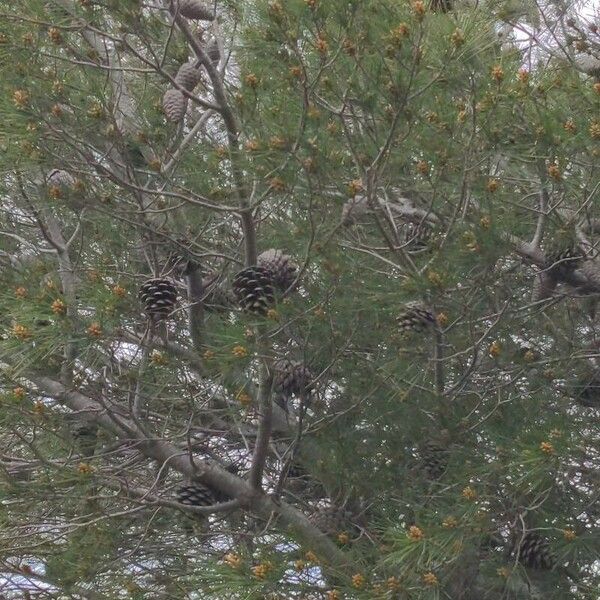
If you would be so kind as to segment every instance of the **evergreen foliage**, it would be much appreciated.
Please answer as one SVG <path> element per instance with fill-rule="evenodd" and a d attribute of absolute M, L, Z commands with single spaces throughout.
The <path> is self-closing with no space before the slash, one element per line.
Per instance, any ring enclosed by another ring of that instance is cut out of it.
<path fill-rule="evenodd" d="M 600 578 L 598 321 L 600 213 L 600 41 L 598 17 L 580 3 L 517 1 L 299 0 L 154 0 L 0 0 L 0 588 L 5 597 L 222 599 L 597 600 Z"/>

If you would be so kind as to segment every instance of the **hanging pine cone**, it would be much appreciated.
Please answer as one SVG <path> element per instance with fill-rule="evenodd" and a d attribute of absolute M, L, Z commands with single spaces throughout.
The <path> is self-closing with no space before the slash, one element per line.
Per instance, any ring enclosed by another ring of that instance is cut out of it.
<path fill-rule="evenodd" d="M 556 565 L 556 558 L 550 548 L 548 540 L 542 537 L 536 532 L 530 531 L 523 536 L 517 535 L 513 548 L 512 553 L 518 557 L 518 561 L 524 566 L 535 569 L 544 570 L 552 570 Z"/>
<path fill-rule="evenodd" d="M 351 531 L 355 528 L 352 522 L 352 517 L 351 513 L 339 507 L 331 506 L 332 507 L 319 508 L 309 516 L 309 521 L 322 532 L 332 537 L 336 537 L 338 534 Z"/>
<path fill-rule="evenodd" d="M 302 363 L 285 359 L 278 359 L 273 363 L 274 377 L 274 391 L 288 399 L 293 396 L 309 395 L 312 390 L 311 382 L 313 378 L 312 374 L 308 368 Z"/>
<path fill-rule="evenodd" d="M 553 252 L 547 253 L 545 268 L 550 276 L 559 281 L 567 278 L 575 270 L 579 267 L 583 259 L 583 255 L 576 247 L 572 246 Z"/>
<path fill-rule="evenodd" d="M 81 419 L 77 419 L 72 422 L 70 428 L 70 432 L 74 442 L 82 456 L 89 457 L 94 455 L 97 442 L 98 425 L 95 423 Z"/>
<path fill-rule="evenodd" d="M 174 123 L 179 122 L 184 118 L 187 107 L 187 99 L 181 91 L 176 89 L 168 89 L 163 96 L 163 110 L 167 120 Z"/>
<path fill-rule="evenodd" d="M 364 217 L 371 211 L 366 197 L 361 195 L 357 195 L 349 200 L 343 205 L 341 221 L 343 225 L 348 226 L 355 224 L 359 220 Z"/>
<path fill-rule="evenodd" d="M 263 268 L 270 272 L 273 283 L 280 291 L 284 292 L 294 283 L 298 269 L 297 265 L 293 263 L 291 257 L 285 254 L 281 250 L 275 249 L 269 249 L 258 256 L 257 262 L 258 266 Z"/>
<path fill-rule="evenodd" d="M 155 278 L 145 281 L 140 288 L 139 297 L 145 309 L 148 314 L 160 318 L 165 318 L 171 313 L 177 300 L 177 290 L 173 283 L 168 279 Z"/>
<path fill-rule="evenodd" d="M 47 177 L 46 182 L 48 186 L 55 186 L 59 188 L 71 188 L 75 183 L 75 178 L 68 172 L 64 170 L 60 169 L 54 169 L 49 173 Z"/>
<path fill-rule="evenodd" d="M 206 49 L 208 56 L 215 67 L 218 66 L 221 57 L 219 47 L 217 40 L 213 38 L 208 45 Z"/>
<path fill-rule="evenodd" d="M 199 0 L 179 0 L 178 5 L 179 14 L 184 17 L 189 19 L 210 21 L 214 20 L 215 16 L 213 11 Z"/>
<path fill-rule="evenodd" d="M 300 463 L 296 461 L 291 463 L 288 469 L 287 474 L 288 479 L 309 479 L 310 475 L 306 469 Z"/>
<path fill-rule="evenodd" d="M 195 67 L 193 63 L 188 62 L 181 65 L 175 78 L 176 82 L 190 92 L 197 86 L 201 79 L 201 71 Z"/>
<path fill-rule="evenodd" d="M 407 223 L 404 227 L 404 242 L 407 246 L 407 251 L 411 252 L 420 252 L 428 248 L 433 235 L 433 229 L 428 225 L 424 223 Z"/>
<path fill-rule="evenodd" d="M 536 274 L 534 281 L 532 292 L 532 302 L 538 302 L 547 298 L 551 297 L 558 284 L 558 281 L 546 271 L 542 270 Z"/>
<path fill-rule="evenodd" d="M 436 320 L 433 313 L 420 303 L 411 303 L 406 305 L 403 311 L 397 318 L 397 323 L 401 333 L 408 333 L 412 332 L 419 333 L 435 326 Z"/>
<path fill-rule="evenodd" d="M 443 476 L 448 466 L 448 448 L 434 440 L 428 440 L 423 446 L 420 452 L 422 464 L 426 475 L 429 479 L 436 480 Z"/>
<path fill-rule="evenodd" d="M 177 501 L 182 504 L 190 506 L 211 506 L 217 503 L 216 497 L 209 488 L 199 483 L 194 483 L 181 486 L 177 491 Z"/>
<path fill-rule="evenodd" d="M 237 299 L 239 304 L 243 310 L 259 315 L 264 316 L 275 301 L 273 285 L 269 271 L 262 267 L 256 266 L 252 266 L 244 269 L 237 273 L 233 281 L 232 286 L 233 292 Z"/>
<path fill-rule="evenodd" d="M 593 373 L 581 378 L 570 386 L 569 391 L 578 403 L 584 407 L 595 408 L 600 408 L 600 373 L 595 372 Z"/>
<path fill-rule="evenodd" d="M 579 271 L 587 282 L 577 288 L 581 293 L 595 293 L 597 294 L 600 289 L 600 260 L 597 258 L 582 261 Z"/>
<path fill-rule="evenodd" d="M 452 10 L 452 4 L 451 0 L 430 0 L 429 9 L 435 12 L 447 12 Z"/>

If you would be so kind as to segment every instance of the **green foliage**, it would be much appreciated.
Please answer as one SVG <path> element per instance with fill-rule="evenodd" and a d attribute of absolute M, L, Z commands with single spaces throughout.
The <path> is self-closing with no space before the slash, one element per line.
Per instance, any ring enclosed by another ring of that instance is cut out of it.
<path fill-rule="evenodd" d="M 573 27 L 551 2 L 541 8 L 546 27 L 569 30 L 575 60 L 549 59 L 524 68 L 544 52 L 500 40 L 496 31 L 510 21 L 523 36 L 540 15 L 532 3 L 496 3 L 434 11 L 421 2 L 316 0 L 218 2 L 218 23 L 173 20 L 166 8 L 148 2 L 0 2 L 0 265 L 0 440 L 2 578 L 12 575 L 20 592 L 39 581 L 72 595 L 91 588 L 106 597 L 306 598 L 503 599 L 597 599 L 599 545 L 594 490 L 597 474 L 596 299 L 600 286 L 593 273 L 597 219 L 600 85 L 575 67 L 584 47 L 598 48 L 598 40 L 580 15 Z M 193 261 L 204 283 L 215 278 L 225 292 L 242 266 L 269 248 L 282 249 L 297 264 L 298 281 L 263 319 L 226 303 L 221 311 L 210 310 L 211 284 L 193 297 Z M 202 516 L 172 504 L 181 481 L 190 479 L 193 459 L 203 482 L 205 461 L 221 469 L 219 501 L 229 501 L 233 473 L 241 508 Z M 183 122 L 167 123 L 161 101 L 182 63 L 201 60 L 216 35 L 224 55 L 219 65 L 203 65 L 201 83 L 191 92 Z M 519 564 L 511 544 L 525 527 L 547 538 L 559 561 L 554 573 L 536 572 Z M 152 322 L 136 295 L 149 277 L 168 277 L 176 284 L 180 299 L 165 322 Z M 576 246 L 584 255 L 576 267 L 564 269 L 548 302 L 532 302 L 531 286 L 552 257 Z M 282 399 L 272 361 L 281 357 L 302 365 L 311 372 L 311 386 Z M 346 510 L 347 521 L 326 546 L 300 513 L 310 515 L 327 505 Z M 93 454 L 80 456 L 73 422 L 101 420 Z M 415 302 L 432 315 L 422 328 L 402 333 L 396 319 Z M 248 487 L 264 449 L 263 492 Z M 427 470 L 431 443 L 440 446 L 438 476 Z"/>

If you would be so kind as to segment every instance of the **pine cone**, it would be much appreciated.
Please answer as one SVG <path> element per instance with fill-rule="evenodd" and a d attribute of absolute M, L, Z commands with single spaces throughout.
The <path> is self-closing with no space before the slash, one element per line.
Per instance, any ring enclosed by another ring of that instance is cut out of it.
<path fill-rule="evenodd" d="M 268 270 L 258 266 L 252 266 L 244 269 L 235 275 L 232 285 L 233 292 L 243 310 L 263 316 L 267 314 L 268 309 L 275 303 L 274 290 L 270 274 Z"/>
<path fill-rule="evenodd" d="M 197 86 L 201 79 L 201 71 L 195 67 L 193 63 L 188 62 L 181 65 L 175 78 L 176 82 L 190 92 Z"/>
<path fill-rule="evenodd" d="M 75 182 L 75 178 L 68 172 L 64 170 L 60 169 L 54 169 L 49 173 L 47 177 L 46 182 L 48 186 L 55 186 L 61 188 L 69 188 L 73 186 Z"/>
<path fill-rule="evenodd" d="M 214 12 L 208 7 L 198 0 L 179 0 L 178 6 L 179 14 L 184 17 L 190 19 L 198 20 L 213 21 L 215 17 Z"/>
<path fill-rule="evenodd" d="M 587 281 L 586 284 L 578 288 L 581 293 L 588 293 L 593 292 L 598 293 L 600 290 L 600 262 L 597 258 L 589 260 L 584 260 L 579 270 Z"/>
<path fill-rule="evenodd" d="M 570 246 L 547 254 L 545 268 L 550 276 L 559 281 L 566 279 L 572 272 L 578 268 L 584 258 L 581 252 L 575 246 Z"/>
<path fill-rule="evenodd" d="M 347 226 L 355 224 L 358 220 L 366 215 L 371 211 L 366 197 L 359 195 L 350 199 L 343 205 L 342 212 L 342 216 L 341 220 L 343 225 Z"/>
<path fill-rule="evenodd" d="M 405 309 L 397 318 L 397 323 L 401 333 L 418 332 L 423 332 L 430 328 L 435 326 L 436 320 L 434 314 L 420 303 L 411 303 L 406 305 Z"/>
<path fill-rule="evenodd" d="M 512 554 L 517 556 L 520 563 L 525 566 L 530 568 L 542 570 L 552 570 L 556 565 L 556 558 L 550 548 L 548 540 L 542 537 L 536 532 L 531 531 L 522 536 L 517 536 L 513 545 Z"/>
<path fill-rule="evenodd" d="M 308 368 L 302 363 L 283 359 L 278 359 L 273 363 L 274 377 L 274 391 L 288 399 L 294 395 L 301 396 L 310 394 L 312 390 L 311 382 L 313 378 L 312 374 Z"/>
<path fill-rule="evenodd" d="M 173 122 L 179 122 L 184 118 L 187 107 L 187 100 L 181 91 L 176 89 L 168 89 L 163 96 L 163 110 L 168 121 Z"/>
<path fill-rule="evenodd" d="M 594 408 L 600 408 L 600 374 L 596 372 L 581 379 L 571 386 L 571 391 L 574 397 L 579 404 L 585 407 Z"/>
<path fill-rule="evenodd" d="M 423 446 L 420 452 L 424 470 L 429 479 L 436 480 L 443 476 L 448 466 L 448 448 L 433 440 L 428 440 Z"/>
<path fill-rule="evenodd" d="M 211 506 L 217 503 L 216 497 L 209 488 L 199 483 L 194 483 L 181 486 L 177 491 L 177 501 L 182 504 L 190 506 Z"/>
<path fill-rule="evenodd" d="M 557 286 L 558 281 L 546 271 L 541 271 L 535 276 L 532 294 L 532 302 L 537 302 L 545 299 L 551 297 Z"/>
<path fill-rule="evenodd" d="M 428 248 L 433 234 L 433 229 L 428 225 L 424 223 L 407 223 L 404 227 L 404 242 L 407 246 L 407 250 L 410 252 L 419 252 Z"/>
<path fill-rule="evenodd" d="M 430 0 L 429 6 L 430 10 L 437 12 L 437 11 L 442 12 L 449 12 L 452 8 L 452 4 L 451 0 Z"/>
<path fill-rule="evenodd" d="M 208 45 L 206 49 L 208 56 L 215 67 L 219 64 L 221 57 L 219 47 L 217 40 L 213 38 Z"/>
<path fill-rule="evenodd" d="M 281 250 L 275 249 L 269 249 L 258 256 L 257 262 L 258 266 L 263 268 L 270 272 L 273 283 L 280 291 L 284 292 L 294 283 L 298 269 L 297 265 L 291 261 L 291 257 L 285 254 Z"/>
<path fill-rule="evenodd" d="M 160 318 L 165 318 L 171 313 L 177 300 L 177 290 L 173 283 L 168 279 L 154 278 L 146 281 L 140 288 L 139 297 L 143 304 L 147 313 Z"/>
<path fill-rule="evenodd" d="M 93 456 L 97 442 L 98 424 L 82 419 L 77 419 L 72 422 L 70 428 L 70 432 L 74 442 L 82 456 L 88 457 Z"/>
<path fill-rule="evenodd" d="M 320 508 L 318 509 L 308 517 L 310 522 L 322 532 L 329 536 L 334 537 L 343 532 L 348 532 L 356 529 L 352 522 L 352 517 L 351 513 L 339 507 L 331 506 L 332 507 Z"/>

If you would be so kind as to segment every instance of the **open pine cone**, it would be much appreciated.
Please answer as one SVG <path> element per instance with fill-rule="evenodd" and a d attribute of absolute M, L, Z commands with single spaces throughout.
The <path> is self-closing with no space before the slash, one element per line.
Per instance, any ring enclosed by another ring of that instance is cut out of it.
<path fill-rule="evenodd" d="M 547 539 L 540 536 L 537 532 L 529 531 L 522 536 L 517 535 L 513 546 L 512 553 L 517 556 L 519 562 L 524 566 L 535 569 L 542 570 L 552 570 L 556 565 L 556 557 L 551 551 L 549 543 Z"/>
<path fill-rule="evenodd" d="M 275 302 L 274 290 L 270 272 L 265 268 L 258 266 L 252 266 L 244 269 L 237 273 L 233 281 L 232 286 L 233 292 L 237 299 L 242 309 L 248 312 L 264 316 L 266 315 L 269 309 Z"/>
<path fill-rule="evenodd" d="M 413 332 L 418 333 L 423 332 L 436 325 L 436 319 L 434 314 L 421 303 L 411 303 L 406 305 L 404 309 L 397 318 L 397 323 L 401 333 L 408 333 Z"/>
<path fill-rule="evenodd" d="M 257 262 L 258 266 L 268 270 L 271 276 L 273 284 L 281 291 L 285 291 L 294 283 L 298 269 L 297 265 L 293 262 L 290 256 L 285 254 L 281 250 L 275 249 L 269 249 L 258 256 Z"/>
<path fill-rule="evenodd" d="M 412 252 L 420 252 L 428 248 L 433 234 L 433 229 L 425 223 L 408 223 L 403 227 L 404 238 L 404 242 L 407 246 L 407 251 Z"/>
<path fill-rule="evenodd" d="M 152 278 L 143 283 L 140 288 L 139 295 L 146 311 L 149 315 L 161 318 L 165 318 L 172 312 L 177 300 L 177 290 L 173 282 L 168 279 L 156 278 Z"/>
<path fill-rule="evenodd" d="M 199 483 L 192 483 L 181 486 L 177 491 L 177 501 L 182 504 L 190 506 L 210 506 L 217 503 L 216 497 L 209 488 Z"/>

